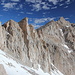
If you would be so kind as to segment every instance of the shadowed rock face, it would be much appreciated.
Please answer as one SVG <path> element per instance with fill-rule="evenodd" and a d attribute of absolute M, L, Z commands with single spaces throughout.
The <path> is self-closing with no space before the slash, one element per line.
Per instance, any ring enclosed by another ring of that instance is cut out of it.
<path fill-rule="evenodd" d="M 7 75 L 5 70 L 2 64 L 0 64 L 0 75 Z"/>
<path fill-rule="evenodd" d="M 52 66 L 52 62 L 64 75 L 75 75 L 75 45 L 75 24 L 72 24 L 67 21 L 62 17 L 57 21 L 52 21 L 41 27 L 35 30 L 33 26 L 32 25 L 28 25 L 28 18 L 25 18 L 19 22 L 18 23 L 12 20 L 8 21 L 8 22 L 1 26 L 0 27 L 0 49 L 1 49 L 12 55 L 21 61 L 26 65 L 30 66 L 31 67 L 37 68 L 38 66 L 38 64 L 40 64 L 42 69 L 46 72 L 49 72 L 49 74 L 52 68 L 53 70 Z"/>

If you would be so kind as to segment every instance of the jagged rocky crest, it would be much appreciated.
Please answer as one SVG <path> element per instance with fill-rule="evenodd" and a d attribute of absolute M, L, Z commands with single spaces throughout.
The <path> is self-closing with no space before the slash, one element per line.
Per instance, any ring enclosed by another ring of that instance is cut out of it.
<path fill-rule="evenodd" d="M 19 22 L 18 23 L 12 20 L 11 20 L 7 22 L 1 26 L 0 27 L 0 49 L 1 49 L 10 54 L 21 61 L 22 61 L 22 63 L 28 66 L 36 68 L 38 67 L 38 64 L 40 64 L 42 69 L 45 71 L 43 72 L 47 72 L 51 74 L 51 70 L 54 70 L 55 69 L 52 64 L 54 64 L 59 71 L 63 73 L 65 75 L 75 75 L 75 24 L 71 23 L 67 21 L 62 17 L 57 21 L 52 21 L 41 27 L 37 29 L 33 29 L 35 28 L 31 25 L 28 25 L 28 18 L 25 18 L 23 19 Z"/>

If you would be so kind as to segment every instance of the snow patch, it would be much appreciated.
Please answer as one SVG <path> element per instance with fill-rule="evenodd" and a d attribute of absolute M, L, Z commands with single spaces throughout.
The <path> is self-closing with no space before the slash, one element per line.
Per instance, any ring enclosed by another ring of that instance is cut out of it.
<path fill-rule="evenodd" d="M 22 68 L 21 69 L 21 64 L 18 63 L 12 59 L 7 56 L 4 52 L 0 50 L 0 65 L 1 63 L 4 67 L 8 75 L 32 75 L 30 73 Z"/>
<path fill-rule="evenodd" d="M 6 32 L 7 35 L 9 35 L 9 32 Z"/>
<path fill-rule="evenodd" d="M 54 70 L 51 70 L 51 74 L 47 73 L 46 73 L 42 70 L 40 65 L 38 65 L 38 69 L 31 68 L 23 65 L 18 62 L 17 62 L 11 58 L 10 58 L 8 54 L 7 54 L 1 50 L 0 51 L 0 64 L 2 64 L 3 65 L 5 69 L 7 74 L 10 75 L 64 75 L 52 64 L 55 68 Z"/>
<path fill-rule="evenodd" d="M 67 25 L 66 27 L 71 27 Z"/>
<path fill-rule="evenodd" d="M 63 32 L 62 29 L 59 29 L 61 33 L 62 37 L 63 36 Z"/>
<path fill-rule="evenodd" d="M 61 45 L 66 48 L 68 51 L 68 53 L 72 53 L 73 51 L 74 50 L 70 50 L 68 46 L 64 44 Z"/>
<path fill-rule="evenodd" d="M 36 75 L 51 75 L 47 73 L 44 73 L 42 69 L 41 69 L 39 64 L 38 67 L 39 67 L 38 70 L 32 68 L 22 65 L 19 63 L 18 63 L 9 57 L 8 57 L 6 53 L 4 53 L 1 49 L 0 52 L 0 65 L 1 63 L 4 67 L 8 75 L 33 75 L 34 72 L 35 74 Z"/>
<path fill-rule="evenodd" d="M 74 51 L 72 50 L 68 50 L 68 53 L 72 53 Z"/>
<path fill-rule="evenodd" d="M 66 45 L 64 44 L 63 44 L 61 45 L 63 46 L 68 49 L 70 48 Z"/>

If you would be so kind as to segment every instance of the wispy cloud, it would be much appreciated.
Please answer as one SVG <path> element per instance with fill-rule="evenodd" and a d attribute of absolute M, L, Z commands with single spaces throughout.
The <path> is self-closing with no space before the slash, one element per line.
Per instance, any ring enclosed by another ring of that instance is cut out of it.
<path fill-rule="evenodd" d="M 51 8 L 46 5 L 45 4 L 42 8 L 46 10 L 50 9 Z"/>
<path fill-rule="evenodd" d="M 30 12 L 26 12 L 26 14 L 28 14 L 32 15 L 34 13 Z"/>
<path fill-rule="evenodd" d="M 16 6 L 14 9 L 19 10 L 23 8 L 23 5 L 21 4 L 19 4 L 17 8 Z"/>
<path fill-rule="evenodd" d="M 56 0 L 48 0 L 48 1 L 53 3 L 55 5 L 60 1 Z"/>
<path fill-rule="evenodd" d="M 68 4 L 69 4 L 73 1 L 69 0 L 48 0 L 44 1 L 40 0 L 26 0 L 26 2 L 31 3 L 33 3 L 29 6 L 31 7 L 34 8 L 30 10 L 35 11 L 39 11 L 43 9 L 44 10 L 50 10 L 50 8 L 53 9 L 57 8 L 59 4 L 59 6 L 62 6 Z M 49 4 L 52 3 L 54 4 Z M 62 3 L 63 1 L 63 5 Z"/>
<path fill-rule="evenodd" d="M 23 8 L 23 4 L 19 4 L 19 8 Z"/>
<path fill-rule="evenodd" d="M 65 18 L 66 20 L 70 18 Z"/>
<path fill-rule="evenodd" d="M 36 29 L 44 25 L 34 25 L 35 30 Z"/>
<path fill-rule="evenodd" d="M 32 11 L 37 10 L 35 11 L 39 11 L 43 9 L 45 10 L 49 10 L 50 9 L 50 5 L 48 3 L 44 2 L 40 3 L 36 3 L 30 6 L 34 7 L 33 8 Z"/>
<path fill-rule="evenodd" d="M 21 0 L 12 0 L 10 1 L 18 2 Z"/>
<path fill-rule="evenodd" d="M 29 21 L 30 19 L 32 26 L 33 24 L 35 29 L 40 27 L 44 25 L 46 23 L 57 18 L 53 17 L 49 17 L 47 18 L 38 18 L 40 19 L 36 18 L 30 18 Z"/>
<path fill-rule="evenodd" d="M 2 15 L 0 15 L 0 16 L 4 16 Z"/>
<path fill-rule="evenodd" d="M 63 6 L 65 4 L 59 4 L 59 6 Z"/>
<path fill-rule="evenodd" d="M 40 4 L 35 4 L 31 6 L 33 7 L 32 11 L 36 10 L 37 11 L 41 10 L 42 9 Z"/>
<path fill-rule="evenodd" d="M 54 17 L 52 18 L 48 17 L 50 18 L 45 18 L 35 19 L 34 23 L 35 21 L 35 24 L 45 23 L 43 22 L 54 20 L 56 18 Z"/>
<path fill-rule="evenodd" d="M 35 3 L 35 0 L 24 0 L 27 2 Z"/>
<path fill-rule="evenodd" d="M 38 18 L 40 19 L 36 18 L 29 18 L 29 22 L 33 25 L 34 25 L 35 28 L 40 28 L 38 27 L 42 26 L 52 20 L 56 19 L 56 17 L 48 17 L 46 18 Z"/>
<path fill-rule="evenodd" d="M 24 12 L 22 11 L 19 13 L 24 14 Z"/>
<path fill-rule="evenodd" d="M 2 3 L 6 2 L 4 1 L 6 0 L 1 0 Z"/>
<path fill-rule="evenodd" d="M 2 5 L 4 9 L 2 10 L 7 11 L 10 9 L 12 9 L 19 10 L 23 8 L 23 5 L 21 4 L 19 4 L 15 2 L 11 2 L 7 3 L 1 3 L 1 5 Z M 17 1 L 19 0 L 15 0 Z M 18 6 L 17 7 L 17 5 L 18 5 Z"/>
<path fill-rule="evenodd" d="M 2 4 L 4 8 L 10 9 L 8 8 L 14 8 L 15 5 L 17 5 L 17 3 L 6 3 Z"/>
<path fill-rule="evenodd" d="M 25 0 L 26 2 L 37 3 L 41 3 L 43 1 L 41 0 Z"/>
<path fill-rule="evenodd" d="M 3 11 L 8 11 L 8 9 L 6 8 L 4 8 Z"/>
<path fill-rule="evenodd" d="M 50 9 L 56 9 L 58 6 L 63 6 L 63 5 L 66 5 L 64 8 L 67 8 L 69 3 L 70 4 L 72 2 L 71 0 L 46 0 L 46 1 L 43 1 L 43 0 L 25 0 L 26 3 L 29 3 L 29 6 L 32 7 L 31 11 L 37 11 L 37 12 L 42 10 L 50 10 Z M 25 6 L 23 4 L 20 4 L 20 2 L 21 0 L 1 0 L 1 5 L 3 5 L 3 7 L 4 9 L 2 10 L 7 11 L 8 9 L 12 9 L 12 8 L 16 10 L 19 10 L 22 9 Z M 63 4 L 62 4 L 63 1 Z M 19 3 L 18 2 L 19 2 Z M 67 4 L 67 5 L 66 4 Z"/>
<path fill-rule="evenodd" d="M 56 9 L 58 7 L 56 6 L 54 7 L 50 8 L 52 9 Z"/>
<path fill-rule="evenodd" d="M 23 6 L 24 5 L 20 4 L 18 6 L 13 9 L 18 10 L 19 10 L 23 8 Z"/>
<path fill-rule="evenodd" d="M 68 8 L 68 6 L 63 7 L 66 8 Z"/>
<path fill-rule="evenodd" d="M 70 0 L 65 1 L 68 3 L 69 3 L 72 1 Z"/>

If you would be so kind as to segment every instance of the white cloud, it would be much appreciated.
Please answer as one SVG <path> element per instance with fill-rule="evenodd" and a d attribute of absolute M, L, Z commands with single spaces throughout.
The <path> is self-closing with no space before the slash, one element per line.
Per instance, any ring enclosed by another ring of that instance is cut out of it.
<path fill-rule="evenodd" d="M 26 2 L 37 3 L 41 3 L 43 1 L 41 0 L 25 0 Z"/>
<path fill-rule="evenodd" d="M 69 4 L 74 1 L 72 0 L 68 0 L 64 3 Z"/>
<path fill-rule="evenodd" d="M 63 0 L 60 0 L 61 3 Z"/>
<path fill-rule="evenodd" d="M 15 10 L 19 10 L 23 8 L 23 5 L 21 4 L 18 5 L 18 3 L 15 2 L 14 3 L 11 3 L 11 2 L 10 3 L 1 3 L 1 5 L 3 5 L 4 9 L 3 9 L 4 11 L 8 11 L 9 9 L 15 9 Z M 18 6 L 17 5 L 18 5 Z"/>
<path fill-rule="evenodd" d="M 17 3 L 4 3 L 3 6 L 5 8 L 9 8 L 7 9 L 11 8 L 14 8 L 15 5 L 17 5 Z"/>
<path fill-rule="evenodd" d="M 27 2 L 35 3 L 35 0 L 24 0 Z"/>
<path fill-rule="evenodd" d="M 56 6 L 54 7 L 50 8 L 52 9 L 56 9 L 58 7 Z"/>
<path fill-rule="evenodd" d="M 31 19 L 32 22 L 34 20 L 33 26 L 34 24 L 35 29 L 40 27 L 44 25 L 42 24 L 55 19 L 55 17 L 51 18 L 50 17 L 46 18 L 42 18 L 38 19 L 38 18 Z"/>
<path fill-rule="evenodd" d="M 40 4 L 36 4 L 32 5 L 33 9 L 31 10 L 35 10 L 38 11 L 42 9 Z"/>
<path fill-rule="evenodd" d="M 37 0 L 35 1 L 41 3 L 43 1 L 41 0 Z"/>
<path fill-rule="evenodd" d="M 18 7 L 13 8 L 16 10 L 19 10 L 23 8 L 23 5 L 21 4 L 19 4 Z"/>
<path fill-rule="evenodd" d="M 31 5 L 29 5 L 33 7 L 32 11 L 35 11 L 33 10 L 38 11 L 39 11 L 43 9 L 45 10 L 49 10 L 50 9 L 49 5 L 50 6 L 48 3 L 44 2 L 40 3 L 36 3 Z"/>
<path fill-rule="evenodd" d="M 46 14 L 48 12 L 43 12 L 43 14 Z"/>
<path fill-rule="evenodd" d="M 59 4 L 59 6 L 63 6 L 65 4 Z"/>
<path fill-rule="evenodd" d="M 52 17 L 54 18 L 47 18 L 35 19 L 34 23 L 35 21 L 35 24 L 45 23 L 43 22 L 54 20 L 56 18 Z"/>
<path fill-rule="evenodd" d="M 66 20 L 70 18 L 65 18 Z"/>
<path fill-rule="evenodd" d="M 3 11 L 8 11 L 8 9 L 6 8 L 4 8 Z"/>
<path fill-rule="evenodd" d="M 16 10 L 20 10 L 22 8 L 17 7 L 13 8 Z"/>
<path fill-rule="evenodd" d="M 17 15 L 20 16 L 20 14 Z"/>
<path fill-rule="evenodd" d="M 48 0 L 48 1 L 53 3 L 55 5 L 60 1 L 56 0 Z"/>
<path fill-rule="evenodd" d="M 35 30 L 36 29 L 42 26 L 43 25 L 34 25 Z"/>
<path fill-rule="evenodd" d="M 0 15 L 0 16 L 4 16 L 2 15 Z"/>
<path fill-rule="evenodd" d="M 42 8 L 46 10 L 51 9 L 46 5 L 45 4 Z"/>
<path fill-rule="evenodd" d="M 68 6 L 63 7 L 66 8 L 68 8 Z"/>
<path fill-rule="evenodd" d="M 55 17 L 50 17 L 52 18 L 49 17 L 47 18 L 38 18 L 40 19 L 36 18 L 29 18 L 30 23 L 33 25 L 34 25 L 35 29 L 40 27 L 41 26 L 45 25 L 43 24 L 55 19 Z"/>
<path fill-rule="evenodd" d="M 21 8 L 23 8 L 23 5 L 21 4 L 18 6 Z"/>
<path fill-rule="evenodd" d="M 1 0 L 2 3 L 6 2 L 4 1 L 6 0 Z"/>
<path fill-rule="evenodd" d="M 40 11 L 40 10 L 50 10 L 50 7 L 51 9 L 54 9 L 58 7 L 57 5 L 62 6 L 65 5 L 68 6 L 68 4 L 72 3 L 73 2 L 73 0 L 46 0 L 46 1 L 43 1 L 43 0 L 25 0 L 27 4 L 29 4 L 30 7 L 32 7 L 32 9 L 31 9 L 32 11 Z M 1 0 L 1 5 L 3 5 L 4 9 L 3 10 L 7 11 L 9 8 L 13 8 L 17 10 L 19 10 L 23 8 L 23 5 L 21 4 L 17 3 L 20 2 L 21 0 Z M 16 6 L 18 4 L 18 7 Z M 64 8 L 67 8 L 67 7 L 64 7 Z M 64 3 L 62 4 L 62 2 Z M 12 3 L 11 2 L 12 1 Z M 6 3 L 6 2 L 8 2 Z M 53 2 L 51 3 L 51 2 Z M 10 1 L 10 2 L 9 1 Z M 53 4 L 52 4 L 53 3 Z M 57 7 L 56 7 L 57 6 Z"/>
<path fill-rule="evenodd" d="M 70 2 L 70 0 L 65 1 L 68 2 Z"/>
<path fill-rule="evenodd" d="M 21 11 L 20 13 L 23 14 L 25 13 Z"/>
<path fill-rule="evenodd" d="M 10 1 L 18 2 L 21 0 L 12 0 Z"/>
<path fill-rule="evenodd" d="M 25 13 L 28 14 L 32 14 L 34 13 L 28 12 Z"/>
<path fill-rule="evenodd" d="M 47 1 L 39 0 L 26 0 L 24 1 L 29 2 L 27 3 L 31 5 L 28 5 L 33 8 L 30 10 L 35 11 L 39 11 L 43 9 L 44 10 L 49 10 L 50 8 L 53 9 L 57 8 L 59 4 L 59 6 L 61 6 L 72 3 L 74 1 L 68 0 L 45 0 Z M 52 3 L 54 4 L 49 4 Z M 62 3 L 63 1 L 63 5 Z M 29 3 L 33 3 L 31 4 Z"/>
<path fill-rule="evenodd" d="M 47 3 L 45 2 L 41 2 L 42 5 L 43 3 L 43 5 Z"/>

